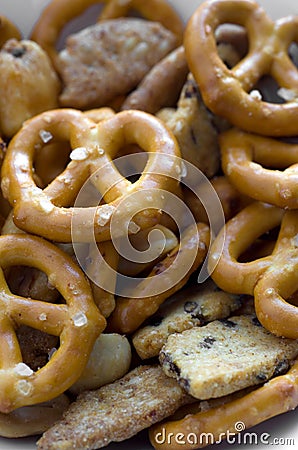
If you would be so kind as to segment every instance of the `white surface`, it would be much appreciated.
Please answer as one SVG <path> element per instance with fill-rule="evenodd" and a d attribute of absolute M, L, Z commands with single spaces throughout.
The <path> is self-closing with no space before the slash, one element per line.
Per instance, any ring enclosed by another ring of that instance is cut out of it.
<path fill-rule="evenodd" d="M 223 443 L 219 445 L 209 447 L 219 450 L 238 449 L 248 449 L 267 450 L 270 448 L 294 450 L 298 445 L 298 408 L 297 410 L 272 419 L 248 431 L 255 433 L 259 442 L 264 432 L 269 434 L 268 440 L 268 444 L 248 445 L 243 445 Z M 49 0 L 0 0 L 0 14 L 4 15 L 13 20 L 22 31 L 24 37 L 27 37 L 33 24 L 38 16 L 39 12 Z M 298 14 L 298 4 L 297 0 L 260 0 L 259 3 L 264 6 L 268 14 L 273 18 L 282 17 L 291 14 Z M 147 439 L 147 431 L 129 441 L 118 444 L 113 444 L 107 447 L 107 450 L 147 450 L 152 449 Z M 35 449 L 35 438 L 12 440 L 0 438 L 0 450 L 24 450 Z M 196 7 L 202 2 L 198 0 L 169 0 L 181 14 L 184 20 L 187 20 Z M 295 445 L 284 443 L 290 439 L 295 439 Z M 274 443 L 274 439 L 280 439 L 279 443 Z M 183 450 L 183 444 L 180 448 Z"/>
<path fill-rule="evenodd" d="M 27 37 L 39 13 L 50 0 L 0 0 L 0 14 L 5 15 L 9 18 L 13 19 L 16 24 L 23 32 L 25 37 Z M 259 0 L 259 2 L 266 10 L 272 18 L 276 18 L 291 14 L 298 14 L 298 4 L 297 0 Z M 190 15 L 197 6 L 202 3 L 202 0 L 169 0 L 169 2 L 173 4 L 180 13 L 184 20 L 188 19 Z"/>

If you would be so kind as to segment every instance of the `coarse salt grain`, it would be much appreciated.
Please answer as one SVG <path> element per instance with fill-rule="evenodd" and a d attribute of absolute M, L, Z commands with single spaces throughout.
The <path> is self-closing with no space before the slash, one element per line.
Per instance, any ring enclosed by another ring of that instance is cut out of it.
<path fill-rule="evenodd" d="M 102 226 L 106 225 L 115 210 L 115 207 L 110 205 L 101 205 L 99 209 L 98 217 L 97 221 L 98 225 Z"/>
<path fill-rule="evenodd" d="M 30 394 L 33 388 L 32 384 L 28 381 L 24 380 L 18 380 L 16 384 L 16 388 L 19 392 L 20 393 L 26 396 Z"/>
<path fill-rule="evenodd" d="M 88 150 L 84 147 L 76 147 L 70 154 L 70 159 L 74 161 L 80 161 L 85 160 L 88 156 Z"/>
<path fill-rule="evenodd" d="M 45 143 L 45 144 L 49 142 L 53 139 L 53 135 L 48 131 L 44 130 L 40 130 L 39 135 L 43 143 Z"/>
<path fill-rule="evenodd" d="M 277 93 L 279 97 L 286 101 L 293 101 L 298 98 L 297 92 L 296 92 L 293 90 L 285 88 L 281 88 L 277 90 Z"/>
<path fill-rule="evenodd" d="M 27 364 L 23 363 L 18 363 L 14 368 L 14 372 L 21 376 L 27 376 L 25 377 L 30 376 L 34 373 L 33 371 Z"/>
<path fill-rule="evenodd" d="M 39 320 L 42 321 L 46 321 L 47 320 L 47 316 L 46 313 L 41 313 L 39 316 Z"/>
<path fill-rule="evenodd" d="M 128 226 L 128 231 L 133 234 L 139 233 L 137 232 L 140 231 L 140 228 L 135 222 L 131 221 L 130 222 Z"/>
<path fill-rule="evenodd" d="M 103 155 L 105 152 L 106 151 L 102 148 L 98 146 L 97 147 L 97 152 L 99 155 Z"/>
<path fill-rule="evenodd" d="M 262 100 L 262 96 L 260 92 L 261 91 L 256 90 L 252 90 L 250 93 L 250 95 L 253 99 L 258 100 Z"/>
<path fill-rule="evenodd" d="M 83 312 L 79 312 L 75 314 L 72 319 L 75 326 L 77 327 L 81 327 L 87 324 L 88 320 L 86 316 Z"/>

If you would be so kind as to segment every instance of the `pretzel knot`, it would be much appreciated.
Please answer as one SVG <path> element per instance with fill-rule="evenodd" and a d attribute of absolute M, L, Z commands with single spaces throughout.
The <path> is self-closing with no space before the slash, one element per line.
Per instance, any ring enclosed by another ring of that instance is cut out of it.
<path fill-rule="evenodd" d="M 2 188 L 5 196 L 14 208 L 14 222 L 21 229 L 57 242 L 90 241 L 90 233 L 86 232 L 88 219 L 94 227 L 94 234 L 91 238 L 100 241 L 110 239 L 111 235 L 110 225 L 111 219 L 117 209 L 117 205 L 127 197 L 137 193 L 139 200 L 132 202 L 131 209 L 127 208 L 128 215 L 135 211 L 134 222 L 140 229 L 157 224 L 163 211 L 153 207 L 159 199 L 160 188 L 174 193 L 178 189 L 177 172 L 177 161 L 180 154 L 178 145 L 173 135 L 157 118 L 141 111 L 124 111 L 117 114 L 107 114 L 107 119 L 96 123 L 80 111 L 69 109 L 58 109 L 43 113 L 27 121 L 10 143 L 2 169 Z M 36 186 L 33 176 L 34 170 L 34 161 L 37 150 L 42 151 L 47 142 L 52 143 L 57 142 L 69 142 L 71 160 L 65 169 L 42 190 Z M 148 159 L 139 178 L 134 184 L 121 175 L 112 161 L 124 145 L 135 143 L 148 152 Z M 92 174 L 92 183 L 100 195 L 96 206 L 73 206 L 79 191 Z M 140 205 L 140 198 L 149 188 L 152 195 L 152 203 L 150 209 Z M 107 203 L 97 206 L 102 199 Z M 124 219 L 125 211 L 117 221 Z"/>
<path fill-rule="evenodd" d="M 288 50 L 291 44 L 298 41 L 298 17 L 291 16 L 273 22 L 256 2 L 249 0 L 207 0 L 195 12 L 191 18 L 186 29 L 185 40 L 186 56 L 191 70 L 201 90 L 206 105 L 215 113 L 228 119 L 231 123 L 240 128 L 263 135 L 280 136 L 298 135 L 298 124 L 297 120 L 298 108 L 298 72 L 296 67 L 289 57 Z M 247 55 L 231 69 L 226 66 L 217 53 L 215 34 L 217 28 L 224 23 L 231 23 L 245 27 L 248 34 L 249 48 Z M 289 100 L 284 103 L 270 103 L 263 100 L 255 89 L 258 81 L 265 75 L 271 76 L 288 95 Z"/>
<path fill-rule="evenodd" d="M 296 144 L 282 142 L 271 138 L 263 137 L 243 132 L 237 129 L 232 129 L 225 132 L 220 135 L 220 144 L 222 160 L 222 168 L 226 175 L 234 186 L 241 192 L 257 200 L 275 205 L 287 209 L 298 209 L 298 145 Z"/>
<path fill-rule="evenodd" d="M 212 278 L 220 288 L 229 292 L 241 294 L 254 295 L 256 311 L 259 321 L 272 333 L 286 337 L 297 339 L 298 335 L 298 308 L 286 301 L 296 292 L 298 287 L 297 270 L 298 244 L 297 240 L 298 230 L 298 210 L 287 211 L 265 203 L 254 202 L 242 210 L 227 223 L 224 230 L 220 232 L 211 246 L 210 257 L 208 263 Z M 241 261 L 241 257 L 250 246 L 259 238 L 277 227 L 280 227 L 276 241 L 272 245 L 270 252 L 253 260 Z"/>
<path fill-rule="evenodd" d="M 184 26 L 182 21 L 177 13 L 166 0 L 152 0 L 148 1 L 138 0 L 128 0 L 124 2 L 111 0 L 52 0 L 43 11 L 35 25 L 31 33 L 31 39 L 37 42 L 48 54 L 56 70 L 59 66 L 58 55 L 56 47 L 60 34 L 65 26 L 73 19 L 82 14 L 92 5 L 101 4 L 105 5 L 97 20 L 99 21 L 125 16 L 132 10 L 136 11 L 147 20 L 159 22 L 166 28 L 173 32 L 178 37 L 178 44 L 182 41 L 182 37 Z"/>
<path fill-rule="evenodd" d="M 93 302 L 91 289 L 86 279 L 81 271 L 71 258 L 52 244 L 38 237 L 20 234 L 18 235 L 4 235 L 0 237 L 1 282 L 0 317 L 1 341 L 0 352 L 1 356 L 0 379 L 0 412 L 7 413 L 22 406 L 35 404 L 54 398 L 66 390 L 77 380 L 86 364 L 96 339 L 103 330 L 106 324 L 105 320 Z M 56 287 L 66 302 L 63 304 L 54 304 L 15 295 L 10 291 L 4 277 L 3 269 L 16 265 L 25 265 L 34 267 L 46 273 L 50 282 Z M 35 372 L 23 362 L 20 346 L 17 339 L 15 329 L 21 325 L 29 326 L 55 336 L 60 336 L 60 345 L 47 364 Z"/>

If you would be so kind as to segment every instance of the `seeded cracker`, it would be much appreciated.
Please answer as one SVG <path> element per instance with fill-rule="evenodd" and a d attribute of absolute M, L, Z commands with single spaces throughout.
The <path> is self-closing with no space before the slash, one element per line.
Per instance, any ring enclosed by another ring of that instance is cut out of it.
<path fill-rule="evenodd" d="M 264 329 L 253 315 L 242 316 L 236 316 L 220 321 L 214 321 L 202 328 L 196 327 L 179 334 L 170 335 L 160 354 L 160 362 L 166 374 L 177 379 L 180 385 L 191 395 L 202 400 L 223 396 L 244 388 L 262 383 L 288 370 L 291 362 L 298 354 L 298 340 L 293 340 L 277 337 Z"/>
<path fill-rule="evenodd" d="M 79 396 L 77 401 L 71 404 L 63 419 L 47 431 L 38 442 L 38 450 L 95 449 L 105 447 L 111 442 L 116 442 L 128 439 L 142 430 L 171 415 L 181 406 L 194 400 L 171 378 L 167 377 L 159 366 L 147 366 L 139 366 L 119 380 L 94 391 L 86 391 Z"/>
<path fill-rule="evenodd" d="M 59 53 L 59 71 L 64 84 L 64 88 L 60 96 L 60 105 L 83 109 L 94 107 L 105 106 L 118 95 L 125 95 L 137 86 L 138 84 L 154 65 L 177 46 L 177 38 L 172 32 L 163 27 L 160 23 L 134 18 L 107 20 L 97 23 L 69 36 L 66 41 L 66 47 Z"/>
<path fill-rule="evenodd" d="M 142 359 L 153 357 L 158 355 L 162 347 L 166 342 L 169 335 L 173 333 L 180 333 L 195 326 L 201 326 L 214 320 L 228 317 L 234 311 L 240 307 L 240 296 L 233 295 L 225 292 L 218 288 L 212 280 L 209 280 L 203 284 L 194 283 L 171 296 L 160 308 L 156 314 L 149 319 L 149 323 L 145 326 L 139 329 L 134 335 L 132 341 L 137 352 Z"/>

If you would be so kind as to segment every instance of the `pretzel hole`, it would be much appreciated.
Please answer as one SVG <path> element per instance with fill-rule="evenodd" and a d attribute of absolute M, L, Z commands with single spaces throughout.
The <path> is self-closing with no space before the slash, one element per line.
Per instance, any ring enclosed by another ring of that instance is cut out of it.
<path fill-rule="evenodd" d="M 148 161 L 148 154 L 140 147 L 134 143 L 127 143 L 119 150 L 113 162 L 120 174 L 133 183 L 135 183 L 140 177 L 143 172 L 146 165 Z"/>
<path fill-rule="evenodd" d="M 244 27 L 234 24 L 226 24 L 226 23 L 218 26 L 215 31 L 215 38 L 218 50 L 218 53 L 225 65 L 230 69 L 233 67 L 242 59 L 247 55 L 249 47 L 249 43 L 247 33 Z"/>
<path fill-rule="evenodd" d="M 271 255 L 271 254 L 276 243 L 277 238 L 281 227 L 276 227 L 262 235 L 255 241 L 239 256 L 238 261 L 241 263 L 246 263 L 251 262 L 257 259 Z"/>
<path fill-rule="evenodd" d="M 67 165 L 70 161 L 69 155 L 71 151 L 71 148 L 69 142 L 61 142 L 53 141 L 46 144 L 36 151 L 36 154 L 33 166 L 34 171 L 36 178 L 36 182 L 39 188 L 44 188 L 50 183 L 61 173 L 66 169 Z"/>
<path fill-rule="evenodd" d="M 289 47 L 288 50 L 288 54 L 294 65 L 298 68 L 298 43 L 296 42 L 292 42 Z"/>
<path fill-rule="evenodd" d="M 37 371 L 42 367 L 47 364 L 52 355 L 57 349 L 59 345 L 59 338 L 39 330 L 30 327 L 28 326 L 22 325 L 16 329 L 16 333 L 20 347 L 23 360 L 23 364 L 24 363 L 32 369 L 30 370 Z"/>
<path fill-rule="evenodd" d="M 18 265 L 20 266 L 13 266 L 6 268 L 4 272 L 7 284 L 11 292 L 15 295 L 38 300 L 41 300 L 53 303 L 60 299 L 60 294 L 56 288 L 50 283 L 46 274 L 38 269 L 33 267 Z"/>
<path fill-rule="evenodd" d="M 298 290 L 293 293 L 293 294 L 288 297 L 287 302 L 292 305 L 298 307 Z"/>

